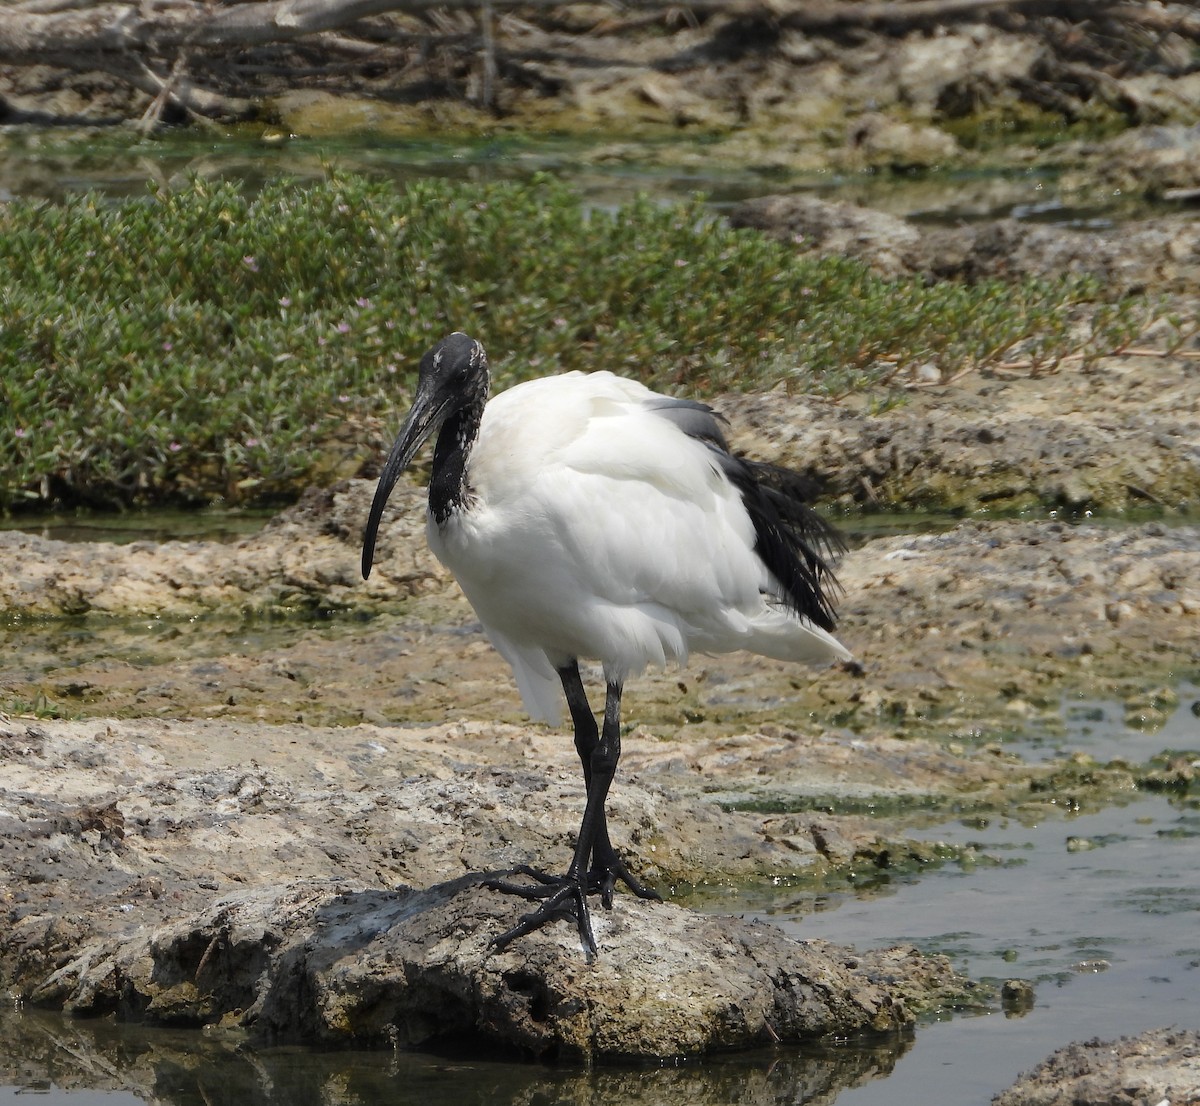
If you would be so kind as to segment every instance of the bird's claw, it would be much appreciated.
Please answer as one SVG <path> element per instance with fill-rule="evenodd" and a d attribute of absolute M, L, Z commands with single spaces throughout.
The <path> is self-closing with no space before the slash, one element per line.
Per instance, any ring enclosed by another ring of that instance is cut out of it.
<path fill-rule="evenodd" d="M 499 951 L 516 939 L 554 920 L 570 917 L 576 921 L 581 939 L 590 956 L 596 956 L 597 949 L 586 896 L 598 894 L 605 910 L 612 910 L 613 894 L 619 880 L 637 897 L 646 900 L 661 901 L 661 895 L 644 885 L 630 873 L 624 862 L 614 851 L 591 869 L 583 881 L 573 874 L 552 875 L 528 865 L 517 865 L 504 875 L 524 875 L 535 882 L 529 884 L 498 876 L 490 876 L 482 880 L 482 886 L 504 893 L 516 895 L 530 901 L 541 901 L 537 909 L 521 917 L 517 924 L 491 941 L 491 946 Z"/>
<path fill-rule="evenodd" d="M 569 876 L 557 877 L 558 888 L 552 890 L 545 885 L 532 888 L 502 880 L 487 880 L 484 886 L 529 898 L 545 899 L 537 909 L 521 917 L 516 925 L 491 940 L 490 945 L 499 952 L 514 940 L 538 929 L 549 922 L 568 917 L 575 919 L 581 941 L 590 958 L 597 956 L 597 948 L 586 898 L 587 891 L 579 878 Z M 536 879 L 552 879 L 532 870 L 525 872 Z"/>
<path fill-rule="evenodd" d="M 525 875 L 536 881 L 533 885 L 515 882 L 510 879 L 497 876 L 488 876 L 482 880 L 482 885 L 490 889 L 532 900 L 546 899 L 555 895 L 571 877 L 565 876 L 554 876 L 528 865 L 521 864 L 507 871 L 505 875 Z"/>
<path fill-rule="evenodd" d="M 661 895 L 656 891 L 647 887 L 631 874 L 623 860 L 614 852 L 600 865 L 594 866 L 589 873 L 589 888 L 593 893 L 599 892 L 604 909 L 612 909 L 613 892 L 618 881 L 622 883 L 638 898 L 653 901 L 662 901 Z"/>
<path fill-rule="evenodd" d="M 587 876 L 587 895 L 599 894 L 605 909 L 612 910 L 613 894 L 619 880 L 638 898 L 651 901 L 663 901 L 659 893 L 641 883 L 628 869 L 621 858 L 614 853 L 606 863 L 592 867 Z M 497 876 L 489 876 L 482 881 L 483 885 L 491 889 L 533 900 L 546 899 L 556 895 L 566 881 L 575 882 L 570 875 L 553 875 L 523 863 L 507 871 L 506 875 L 525 875 L 536 882 L 533 886 Z"/>

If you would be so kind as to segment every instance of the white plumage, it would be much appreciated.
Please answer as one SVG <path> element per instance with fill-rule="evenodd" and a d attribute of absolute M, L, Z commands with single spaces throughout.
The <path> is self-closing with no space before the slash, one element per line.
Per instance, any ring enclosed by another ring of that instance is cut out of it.
<path fill-rule="evenodd" d="M 649 406 L 659 397 L 640 383 L 608 373 L 571 373 L 517 385 L 487 403 L 466 471 L 471 505 L 439 525 L 431 514 L 427 533 L 432 551 L 454 574 L 496 648 L 513 668 L 525 706 L 533 717 L 557 724 L 563 696 L 557 670 L 574 658 L 601 660 L 608 682 L 620 682 L 652 665 L 686 661 L 690 651 L 720 653 L 743 649 L 786 661 L 820 662 L 851 657 L 828 632 L 786 611 L 778 585 L 754 551 L 755 529 L 738 491 L 712 459 L 712 449 Z"/>
<path fill-rule="evenodd" d="M 823 553 L 840 547 L 834 532 L 803 504 L 795 474 L 731 454 L 716 414 L 703 404 L 659 395 L 639 383 L 605 372 L 568 374 L 521 384 L 487 402 L 490 376 L 481 344 L 455 332 L 423 356 L 412 409 L 385 463 L 364 533 L 363 575 L 370 575 L 378 526 L 390 491 L 424 440 L 437 431 L 429 493 L 428 541 L 435 555 L 452 570 L 494 644 L 512 667 L 525 705 L 534 717 L 557 722 L 561 693 L 569 706 L 588 796 L 573 858 L 565 876 L 550 876 L 525 866 L 517 871 L 534 882 L 483 876 L 486 886 L 541 901 L 541 906 L 492 941 L 497 949 L 563 915 L 574 917 L 585 949 L 597 952 L 586 896 L 597 891 L 608 908 L 618 880 L 642 898 L 658 898 L 631 874 L 609 839 L 604 803 L 620 756 L 620 702 L 625 679 L 649 666 L 685 661 L 691 651 L 719 653 L 743 649 L 782 660 L 818 663 L 851 658 L 831 633 L 830 574 Z M 606 698 L 602 727 L 593 716 L 580 675 L 579 660 L 598 659 L 604 667 Z"/>

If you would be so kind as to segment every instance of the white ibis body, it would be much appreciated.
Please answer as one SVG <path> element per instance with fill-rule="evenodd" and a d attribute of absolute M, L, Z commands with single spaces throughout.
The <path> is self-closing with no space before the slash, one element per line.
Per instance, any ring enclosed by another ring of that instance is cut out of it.
<path fill-rule="evenodd" d="M 650 665 L 685 661 L 690 651 L 717 653 L 745 650 L 781 660 L 820 663 L 851 658 L 834 636 L 827 557 L 842 547 L 835 533 L 801 501 L 796 474 L 731 454 L 715 412 L 701 403 L 669 397 L 607 372 L 566 374 L 519 384 L 488 402 L 489 366 L 481 343 L 455 332 L 422 357 L 413 407 L 385 463 L 365 530 L 362 571 L 369 576 L 380 518 L 394 484 L 423 442 L 437 431 L 429 490 L 428 538 L 432 551 L 452 571 L 497 649 L 511 665 L 525 706 L 533 717 L 556 723 L 563 694 L 571 716 L 588 796 L 573 860 L 563 877 L 520 868 L 534 883 L 491 878 L 488 885 L 542 902 L 493 943 L 501 946 L 557 917 L 573 917 L 589 954 L 596 950 L 586 896 L 598 892 L 607 908 L 618 880 L 642 897 L 658 898 L 633 877 L 609 841 L 604 804 L 620 753 L 620 702 L 624 681 Z M 579 660 L 601 661 L 608 690 L 602 724 L 598 726 L 583 689 Z"/>

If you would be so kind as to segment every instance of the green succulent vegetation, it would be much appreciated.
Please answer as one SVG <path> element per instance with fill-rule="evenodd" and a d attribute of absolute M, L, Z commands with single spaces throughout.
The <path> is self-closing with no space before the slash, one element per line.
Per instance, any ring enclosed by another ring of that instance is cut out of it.
<path fill-rule="evenodd" d="M 59 203 L 13 201 L 0 212 L 0 510 L 44 505 L 285 501 L 309 483 L 357 469 L 391 434 L 421 353 L 451 328 L 478 334 L 492 353 L 498 386 L 559 370 L 612 368 L 663 389 L 697 393 L 787 385 L 837 396 L 872 389 L 885 401 L 896 376 L 918 366 L 949 376 L 1021 350 L 1022 356 L 1049 363 L 1069 352 L 1100 353 L 1130 338 L 1132 310 L 1107 304 L 1084 338 L 1072 321 L 1076 308 L 1099 300 L 1098 288 L 1085 281 L 927 285 L 916 279 L 882 279 L 851 260 L 798 258 L 786 244 L 730 228 L 696 203 L 663 207 L 645 199 L 611 210 L 589 209 L 566 187 L 546 177 L 519 184 L 474 185 L 427 180 L 403 188 L 361 177 L 332 176 L 317 185 L 276 180 L 257 192 L 200 179 L 120 205 L 88 194 Z"/>

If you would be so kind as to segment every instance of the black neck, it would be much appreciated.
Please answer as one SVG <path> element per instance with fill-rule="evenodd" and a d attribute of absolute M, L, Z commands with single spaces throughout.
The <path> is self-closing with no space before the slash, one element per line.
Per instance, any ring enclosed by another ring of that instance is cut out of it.
<path fill-rule="evenodd" d="M 435 445 L 429 491 L 429 509 L 436 523 L 441 525 L 455 512 L 461 510 L 466 503 L 470 492 L 466 474 L 468 460 L 479 430 L 483 407 L 483 403 L 471 403 L 447 418 L 440 431 Z"/>

